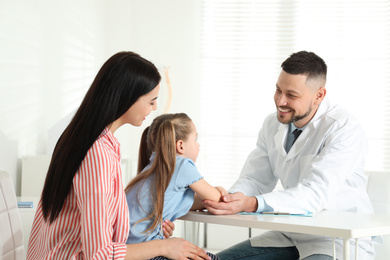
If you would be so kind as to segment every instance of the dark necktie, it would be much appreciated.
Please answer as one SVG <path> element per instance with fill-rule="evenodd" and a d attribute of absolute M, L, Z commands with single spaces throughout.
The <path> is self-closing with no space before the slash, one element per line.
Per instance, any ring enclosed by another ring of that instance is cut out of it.
<path fill-rule="evenodd" d="M 292 143 L 292 145 L 293 145 L 299 136 L 302 132 L 302 130 L 296 129 L 293 131 L 294 139 Z"/>

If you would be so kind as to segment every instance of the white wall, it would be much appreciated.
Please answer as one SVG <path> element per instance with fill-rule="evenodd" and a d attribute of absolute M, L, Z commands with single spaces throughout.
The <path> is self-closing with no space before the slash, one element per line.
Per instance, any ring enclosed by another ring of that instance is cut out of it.
<path fill-rule="evenodd" d="M 10 172 L 16 181 L 15 188 L 20 195 L 21 158 L 27 156 L 47 154 L 47 131 L 54 126 L 57 122 L 77 108 L 90 84 L 103 62 L 114 53 L 124 50 L 134 51 L 155 63 L 159 69 L 168 68 L 172 87 L 172 101 L 169 112 L 186 112 L 196 121 L 197 113 L 198 45 L 199 24 L 197 13 L 200 7 L 200 1 L 190 1 L 172 0 L 168 1 L 148 0 L 134 0 L 58 1 L 0 0 L 0 7 L 0 89 L 0 130 L 8 139 L 18 142 L 18 158 L 14 161 L 18 166 L 16 172 Z M 125 126 L 116 133 L 122 145 L 122 154 L 130 163 L 136 160 L 139 138 L 143 127 L 137 129 L 131 126 Z M 149 123 L 152 118 L 167 108 L 168 97 L 167 86 L 163 84 L 159 100 L 160 109 L 152 115 L 145 124 Z"/>
<path fill-rule="evenodd" d="M 24 155 L 46 154 L 47 130 L 61 118 L 78 106 L 96 71 L 105 57 L 105 5 L 106 1 L 55 1 L 1 0 L 0 5 L 0 68 L 1 72 L 0 81 L 0 129 L 8 139 L 18 141 L 18 165 Z M 13 176 L 17 175 L 16 191 L 20 194 L 20 175 L 21 167 L 18 167 L 18 172 L 10 172 Z"/>
<path fill-rule="evenodd" d="M 151 123 L 152 119 L 163 112 L 186 112 L 195 122 L 198 118 L 198 93 L 197 89 L 199 69 L 199 35 L 200 25 L 199 16 L 201 0 L 192 1 L 172 0 L 168 1 L 148 0 L 134 0 L 130 1 L 122 0 L 109 5 L 108 16 L 107 48 L 109 53 L 113 53 L 123 49 L 131 50 L 138 53 L 153 62 L 160 70 L 163 77 L 158 103 L 159 109 L 150 115 L 142 127 L 138 128 L 130 126 L 125 126 L 118 130 L 116 134 L 121 143 L 122 155 L 132 163 L 136 162 L 140 136 L 144 128 Z M 168 93 L 164 75 L 165 68 L 168 70 L 172 88 L 172 98 L 169 111 L 167 111 Z"/>

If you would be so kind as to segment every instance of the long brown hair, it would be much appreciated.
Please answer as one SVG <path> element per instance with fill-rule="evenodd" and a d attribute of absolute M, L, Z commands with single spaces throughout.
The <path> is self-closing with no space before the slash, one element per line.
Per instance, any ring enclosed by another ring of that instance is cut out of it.
<path fill-rule="evenodd" d="M 151 183 L 153 194 L 151 194 L 153 202 L 153 212 L 149 213 L 147 217 L 137 222 L 137 223 L 154 218 L 152 225 L 144 233 L 154 230 L 162 221 L 162 217 L 164 202 L 164 198 L 165 192 L 169 184 L 175 168 L 176 160 L 176 141 L 181 140 L 186 141 L 192 130 L 191 119 L 184 113 L 178 113 L 176 114 L 164 114 L 154 119 L 150 127 L 146 128 L 142 135 L 140 146 L 138 174 L 127 186 L 125 190 L 127 193 L 138 184 L 142 185 L 148 178 L 153 178 Z M 155 158 L 151 167 L 143 172 L 141 172 L 149 163 L 149 159 L 153 152 L 155 152 Z"/>

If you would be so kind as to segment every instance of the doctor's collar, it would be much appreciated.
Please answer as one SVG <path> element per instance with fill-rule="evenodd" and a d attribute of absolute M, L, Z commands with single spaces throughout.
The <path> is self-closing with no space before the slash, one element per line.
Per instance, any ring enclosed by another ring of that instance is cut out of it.
<path fill-rule="evenodd" d="M 289 133 L 291 133 L 295 130 L 297 130 L 295 129 L 301 130 L 303 131 L 307 125 L 307 124 L 304 126 L 300 128 L 299 128 L 294 125 L 295 124 L 291 122 L 289 125 Z"/>

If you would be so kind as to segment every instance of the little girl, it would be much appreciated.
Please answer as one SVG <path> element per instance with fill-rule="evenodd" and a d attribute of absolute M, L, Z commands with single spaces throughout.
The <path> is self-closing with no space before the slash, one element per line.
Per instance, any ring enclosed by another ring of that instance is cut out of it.
<path fill-rule="evenodd" d="M 164 239 L 162 228 L 162 222 L 167 219 L 172 221 L 184 215 L 189 211 L 203 208 L 201 201 L 205 199 L 219 201 L 221 195 L 219 191 L 205 181 L 198 171 L 195 164 L 199 151 L 196 127 L 190 118 L 184 113 L 164 114 L 154 119 L 150 127 L 144 130 L 141 140 L 139 155 L 138 174 L 128 185 L 125 190 L 130 214 L 130 232 L 126 243 L 137 243 L 157 239 Z"/>

